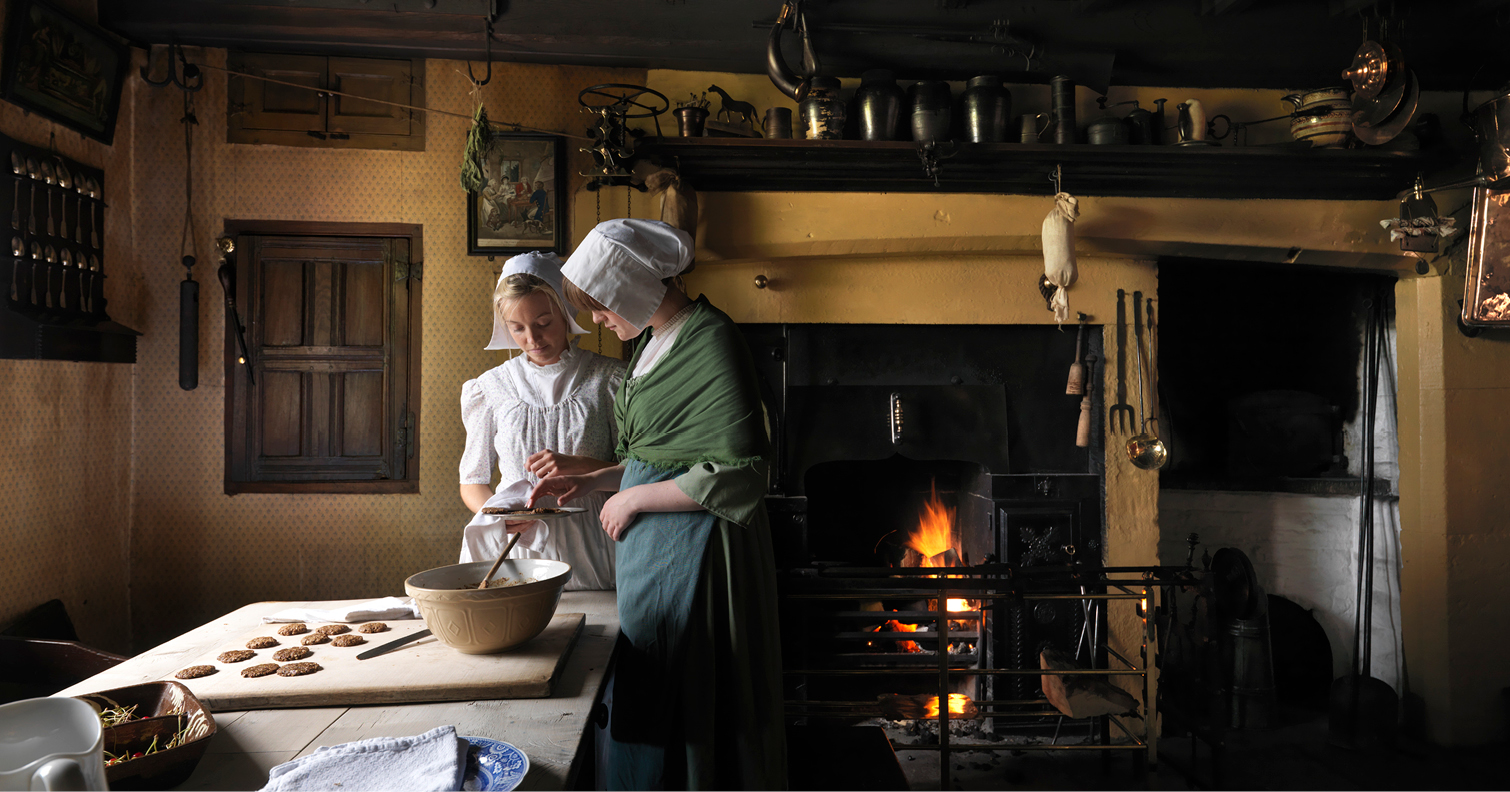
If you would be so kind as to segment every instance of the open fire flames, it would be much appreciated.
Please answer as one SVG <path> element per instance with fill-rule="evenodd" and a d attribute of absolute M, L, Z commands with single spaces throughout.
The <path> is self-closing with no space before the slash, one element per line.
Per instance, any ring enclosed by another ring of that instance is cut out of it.
<path fill-rule="evenodd" d="M 931 482 L 929 499 L 924 503 L 918 524 L 908 536 L 902 566 L 931 568 L 957 566 L 962 564 L 956 522 L 956 508 L 945 504 L 939 497 L 935 482 Z M 918 625 L 891 620 L 876 628 L 876 632 L 917 632 L 922 630 Z M 975 606 L 969 599 L 949 598 L 946 602 L 946 609 L 951 612 L 969 612 Z M 897 641 L 897 651 L 916 654 L 925 651 L 916 641 Z M 949 651 L 954 653 L 975 651 L 973 643 L 950 644 Z M 958 622 L 950 620 L 950 630 L 969 630 L 974 626 L 967 622 Z M 936 608 L 936 601 L 929 600 L 928 605 L 929 610 Z M 933 705 L 936 717 L 937 707 L 936 700 Z"/>

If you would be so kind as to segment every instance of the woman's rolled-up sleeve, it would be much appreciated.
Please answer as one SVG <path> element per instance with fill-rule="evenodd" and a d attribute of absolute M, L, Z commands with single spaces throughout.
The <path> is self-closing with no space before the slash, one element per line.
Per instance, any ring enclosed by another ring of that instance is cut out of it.
<path fill-rule="evenodd" d="M 743 465 L 727 465 L 711 462 L 704 462 L 691 466 L 688 471 L 674 479 L 681 491 L 708 511 L 716 516 L 744 527 L 750 526 L 761 508 L 768 485 L 768 464 L 763 458 Z"/>

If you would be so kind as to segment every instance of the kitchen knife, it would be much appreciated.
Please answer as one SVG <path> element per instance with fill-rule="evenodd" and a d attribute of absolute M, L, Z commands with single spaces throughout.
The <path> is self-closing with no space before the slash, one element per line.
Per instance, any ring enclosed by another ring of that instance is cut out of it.
<path fill-rule="evenodd" d="M 357 655 L 355 659 L 362 660 L 369 659 L 389 652 L 423 638 L 433 635 L 430 629 L 423 629 L 417 632 L 375 647 Z"/>

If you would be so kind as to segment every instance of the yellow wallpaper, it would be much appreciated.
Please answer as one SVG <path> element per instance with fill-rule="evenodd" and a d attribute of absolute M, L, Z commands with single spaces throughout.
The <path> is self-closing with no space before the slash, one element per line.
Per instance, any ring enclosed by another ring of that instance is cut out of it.
<path fill-rule="evenodd" d="M 128 603 L 132 392 L 134 368 L 126 365 L 51 361 L 0 360 L 0 468 L 0 555 L 8 565 L 0 580 L 0 625 L 7 624 L 31 608 L 53 598 L 62 599 L 83 641 L 106 650 L 126 651 L 130 644 Z M 127 326 L 136 326 L 130 229 L 115 208 L 129 203 L 129 152 L 133 111 L 128 97 L 121 105 L 115 146 L 102 145 L 7 102 L 0 102 L 0 133 L 34 146 L 53 146 L 61 155 L 105 170 L 105 199 L 112 209 L 107 211 L 105 249 L 106 293 L 112 316 Z M 62 2 L 62 8 L 85 19 L 93 18 L 93 3 Z M 8 3 L 0 0 L 0 26 L 4 26 Z"/>
<path fill-rule="evenodd" d="M 327 599 L 401 594 L 404 577 L 455 560 L 461 529 L 470 517 L 457 494 L 457 466 L 465 438 L 458 407 L 461 384 L 505 358 L 483 349 L 491 332 L 490 297 L 499 262 L 465 255 L 465 199 L 456 175 L 468 122 L 447 116 L 429 116 L 425 152 L 328 150 L 225 144 L 225 73 L 211 69 L 196 102 L 195 196 L 202 303 L 199 389 L 188 393 L 177 388 L 177 292 L 184 163 L 180 93 L 132 82 L 138 107 L 133 165 L 138 178 L 130 202 L 146 281 L 140 361 L 137 367 L 136 498 L 132 553 L 132 622 L 140 649 L 251 601 L 274 599 Z M 420 495 L 223 495 L 223 306 L 210 246 L 226 219 L 420 223 L 424 232 Z M 498 63 L 483 96 L 491 118 L 581 135 L 588 118 L 577 113 L 576 92 L 594 83 L 642 83 L 643 72 Z M 459 62 L 431 61 L 427 65 L 427 106 L 471 114 L 470 85 Z M 190 59 L 224 65 L 224 50 L 190 51 Z M 584 155 L 573 153 L 568 168 L 574 174 L 588 167 Z M 594 336 L 585 336 L 583 347 L 596 348 Z M 605 195 L 605 213 L 619 204 Z M 586 144 L 569 139 L 569 151 Z"/>

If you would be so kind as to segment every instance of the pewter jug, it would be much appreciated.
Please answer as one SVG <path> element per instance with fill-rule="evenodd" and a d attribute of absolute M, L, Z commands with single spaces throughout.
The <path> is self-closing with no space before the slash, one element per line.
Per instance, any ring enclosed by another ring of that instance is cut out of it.
<path fill-rule="evenodd" d="M 925 80 L 914 84 L 908 91 L 913 140 L 921 142 L 950 140 L 950 126 L 952 111 L 952 98 L 948 82 Z"/>
<path fill-rule="evenodd" d="M 809 82 L 809 87 L 805 96 L 799 103 L 799 114 L 806 139 L 842 139 L 846 118 L 846 107 L 840 96 L 840 80 L 832 77 L 814 77 Z"/>
<path fill-rule="evenodd" d="M 962 98 L 965 138 L 971 142 L 997 143 L 1006 140 L 1011 108 L 1011 94 L 1003 85 L 1000 77 L 985 75 L 970 79 Z"/>
<path fill-rule="evenodd" d="M 878 69 L 864 72 L 861 77 L 861 83 L 855 94 L 856 109 L 860 138 L 864 140 L 895 141 L 905 94 L 895 81 L 891 71 Z"/>

